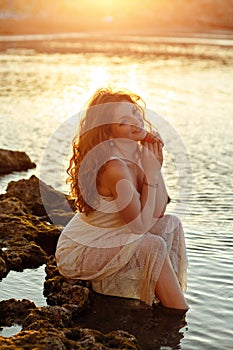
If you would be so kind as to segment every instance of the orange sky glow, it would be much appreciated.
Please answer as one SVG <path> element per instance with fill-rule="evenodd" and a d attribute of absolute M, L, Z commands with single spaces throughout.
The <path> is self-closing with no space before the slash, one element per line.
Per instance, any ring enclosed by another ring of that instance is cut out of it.
<path fill-rule="evenodd" d="M 170 16 L 175 14 L 181 16 L 183 8 L 185 8 L 186 0 L 106 0 L 99 0 L 95 1 L 91 0 L 82 1 L 72 0 L 57 0 L 55 6 L 54 1 L 51 8 L 51 0 L 44 2 L 44 9 L 46 8 L 55 13 L 62 14 L 68 14 L 77 18 L 77 24 L 87 22 L 94 25 L 97 24 L 101 25 L 101 23 L 107 25 L 110 27 L 124 26 L 129 27 L 133 26 L 132 30 L 138 26 L 154 25 L 157 21 L 162 22 L 165 18 L 165 22 L 169 21 Z M 180 5 L 179 11 L 177 13 L 177 6 Z"/>
<path fill-rule="evenodd" d="M 166 30 L 170 28 L 180 27 L 193 28 L 206 23 L 207 26 L 213 23 L 215 27 L 219 24 L 222 27 L 232 28 L 233 8 L 228 6 L 230 0 L 222 0 L 221 5 L 216 6 L 216 2 L 212 0 L 207 1 L 203 0 L 104 0 L 87 0 L 83 1 L 79 0 L 0 0 L 0 14 L 4 12 L 8 13 L 21 14 L 32 17 L 35 25 L 35 20 L 44 22 L 48 30 L 69 30 L 73 31 L 86 30 L 92 31 L 105 29 L 138 31 L 139 30 L 153 30 L 159 29 Z M 10 27 L 4 30 L 10 33 Z M 22 31 L 21 27 L 17 27 L 19 31 Z M 40 28 L 43 29 L 43 23 Z"/>
<path fill-rule="evenodd" d="M 82 15 L 94 17 L 105 16 L 111 16 L 113 20 L 115 17 L 119 17 L 127 15 L 129 20 L 130 17 L 135 15 L 140 16 L 152 14 L 156 15 L 157 12 L 165 11 L 172 6 L 179 4 L 185 5 L 185 0 L 143 0 L 145 1 L 137 0 L 96 0 L 98 1 L 88 0 L 83 1 L 75 0 L 0 0 L 0 12 L 3 10 L 13 10 L 11 11 L 39 14 L 46 13 L 77 15 Z"/>

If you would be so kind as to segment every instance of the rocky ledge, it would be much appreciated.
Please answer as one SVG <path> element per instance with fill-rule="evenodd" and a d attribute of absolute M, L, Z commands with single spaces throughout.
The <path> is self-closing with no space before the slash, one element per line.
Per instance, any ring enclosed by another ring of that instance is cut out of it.
<path fill-rule="evenodd" d="M 14 171 L 19 171 L 31 169 L 36 167 L 36 164 L 32 162 L 31 161 L 28 155 L 24 152 L 7 150 L 5 149 L 0 149 L 0 175 L 8 174 L 13 172 Z"/>
<path fill-rule="evenodd" d="M 9 338 L 0 337 L 0 341 L 1 349 L 15 349 L 19 350 L 24 349 L 62 350 L 71 349 L 139 349 L 137 342 L 135 337 L 126 332 L 118 330 L 105 334 L 99 331 L 80 327 L 75 324 L 72 318 L 72 312 L 61 306 L 52 306 L 36 307 L 35 304 L 27 300 L 18 301 L 14 299 L 11 299 L 6 301 L 0 302 L 0 309 L 2 317 L 2 325 L 12 325 L 12 321 L 16 322 L 22 326 L 22 330 L 16 335 Z"/>
<path fill-rule="evenodd" d="M 62 229 L 73 216 L 73 201 L 63 194 L 42 182 L 35 175 L 26 180 L 13 181 L 9 183 L 6 192 L 0 196 L 0 279 L 5 278 L 11 270 L 22 271 L 26 268 L 35 268 L 45 264 L 46 277 L 44 283 L 44 294 L 48 306 L 38 307 L 31 301 L 25 299 L 21 300 L 9 299 L 0 302 L 0 327 L 10 327 L 17 324 L 22 327 L 21 331 L 17 334 L 8 338 L 0 335 L 0 349 L 42 349 L 47 350 L 62 349 L 158 349 L 162 346 L 176 347 L 182 337 L 180 330 L 186 323 L 183 315 L 171 314 L 164 316 L 166 310 L 159 306 L 153 307 L 148 307 L 139 301 L 99 295 L 92 290 L 90 282 L 66 279 L 59 274 L 54 256 L 57 242 Z"/>

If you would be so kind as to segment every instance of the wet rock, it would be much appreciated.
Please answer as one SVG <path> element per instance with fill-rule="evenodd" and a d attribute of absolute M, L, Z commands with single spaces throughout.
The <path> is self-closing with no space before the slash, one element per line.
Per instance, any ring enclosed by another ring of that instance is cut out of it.
<path fill-rule="evenodd" d="M 26 245 L 22 246 L 15 246 L 11 247 L 2 253 L 2 256 L 6 263 L 8 270 L 21 271 L 22 271 L 27 268 L 36 268 L 46 263 L 46 262 L 48 258 L 47 254 L 41 249 L 41 247 L 32 242 L 30 242 Z"/>
<path fill-rule="evenodd" d="M 85 311 L 90 308 L 90 300 L 89 296 L 91 291 L 87 288 L 79 285 L 74 285 L 67 283 L 62 283 L 60 291 L 56 292 L 55 291 L 47 296 L 47 303 L 50 305 L 61 305 L 67 309 L 68 310 L 72 312 L 72 316 L 75 320 L 79 315 Z"/>
<path fill-rule="evenodd" d="M 19 216 L 2 214 L 0 217 L 0 247 L 5 248 L 1 250 L 0 258 L 0 278 L 5 277 L 10 270 L 21 271 L 26 268 L 36 268 L 46 263 L 50 255 L 55 253 L 57 241 L 61 231 L 53 225 L 42 222 L 35 216 L 28 214 Z"/>
<path fill-rule="evenodd" d="M 36 323 L 40 321 L 46 321 L 47 325 L 47 326 L 52 327 L 59 328 L 63 328 L 72 326 L 72 313 L 65 308 L 64 307 L 56 306 L 45 306 L 43 307 L 37 307 L 36 309 L 32 309 L 31 311 L 26 318 L 22 323 L 23 329 L 33 329 L 37 328 Z"/>
<path fill-rule="evenodd" d="M 34 330 L 22 331 L 16 335 L 9 338 L 0 337 L 0 345 L 2 350 L 8 350 L 6 349 L 17 350 L 29 349 L 48 350 L 62 350 L 71 349 L 68 346 L 69 342 L 63 334 L 63 333 L 53 328 L 51 329 L 47 328 L 43 328 L 39 330 Z"/>
<path fill-rule="evenodd" d="M 68 339 L 73 340 L 72 345 L 72 349 L 94 349 L 98 350 L 117 349 L 124 349 L 139 350 L 140 348 L 135 337 L 127 332 L 117 330 L 111 332 L 107 334 L 104 334 L 98 330 L 84 329 L 76 327 L 63 332 Z"/>
<path fill-rule="evenodd" d="M 0 302 L 0 316 L 1 314 L 0 322 L 0 326 L 7 326 L 9 327 L 16 323 L 21 325 L 24 319 L 24 318 L 28 316 L 31 311 L 31 310 L 36 308 L 36 305 L 32 302 L 26 299 L 20 300 L 13 299 L 9 299 Z"/>
<path fill-rule="evenodd" d="M 50 256 L 46 265 L 45 270 L 46 276 L 46 280 L 49 280 L 56 276 L 58 276 L 63 278 L 65 277 L 62 277 L 58 270 L 55 257 L 54 256 Z"/>
<path fill-rule="evenodd" d="M 10 197 L 0 201 L 0 213 L 3 214 L 22 215 L 24 215 L 30 213 L 30 212 L 27 208 L 23 203 L 22 201 L 15 197 Z"/>
<path fill-rule="evenodd" d="M 4 244 L 4 243 L 7 244 L 10 240 L 12 245 L 14 242 L 15 244 L 22 238 L 26 239 L 29 241 L 35 240 L 36 239 L 38 235 L 39 229 L 36 225 L 36 223 L 40 224 L 39 220 L 38 219 L 28 215 L 26 216 L 21 216 L 7 215 L 1 214 L 0 217 L 0 242 Z"/>
<path fill-rule="evenodd" d="M 35 216 L 28 214 L 19 216 L 11 215 L 6 215 L 2 214 L 4 215 L 0 215 L 0 243 L 7 247 L 17 246 L 26 244 L 29 242 L 34 241 L 38 245 L 49 255 L 54 254 L 55 252 L 57 241 L 60 234 L 60 230 L 56 226 L 46 223 L 42 222 Z"/>
<path fill-rule="evenodd" d="M 33 214 L 39 216 L 46 216 L 53 210 L 58 210 L 63 213 L 65 212 L 72 213 L 73 207 L 73 201 L 71 200 L 61 192 L 57 191 L 51 186 L 49 186 L 42 181 L 37 178 L 37 177 L 33 175 L 28 179 L 24 179 L 17 181 L 12 181 L 8 184 L 7 189 L 5 194 L 0 195 L 0 201 L 10 197 L 15 197 L 21 200 L 24 204 L 31 212 Z"/>
<path fill-rule="evenodd" d="M 0 149 L 0 175 L 8 174 L 13 172 L 14 171 L 19 171 L 31 169 L 36 167 L 36 164 L 32 162 L 31 161 L 28 155 L 24 152 L 7 150 L 5 149 Z"/>
<path fill-rule="evenodd" d="M 114 349 L 132 349 L 136 350 L 140 348 L 134 336 L 124 331 L 115 331 L 105 334 L 99 331 L 85 328 L 79 328 L 72 318 L 72 313 L 64 307 L 54 306 L 36 307 L 35 304 L 27 300 L 19 300 L 11 299 L 0 302 L 0 311 L 1 317 L 0 322 L 0 326 L 11 326 L 15 323 L 23 326 L 23 330 L 10 338 L 0 337 L 0 348 L 16 350 L 23 349 L 57 350 L 76 349 L 97 349 L 101 350 Z"/>
<path fill-rule="evenodd" d="M 79 280 L 67 279 L 60 275 L 58 269 L 57 271 L 56 262 L 54 258 L 50 257 L 45 270 L 47 274 L 46 280 L 44 284 L 44 294 L 47 298 L 47 303 L 50 305 L 58 305 L 64 307 L 71 312 L 74 319 L 79 315 L 90 308 L 90 296 L 91 292 L 88 286 L 90 286 L 90 282 L 81 281 Z"/>
<path fill-rule="evenodd" d="M 118 331 L 114 331 L 108 334 L 104 334 L 98 331 L 86 329 L 82 329 L 78 327 L 70 329 L 62 329 L 58 330 L 50 327 L 37 330 L 29 329 L 31 330 L 24 330 L 10 338 L 0 337 L 0 345 L 2 350 L 12 349 L 13 350 L 31 349 L 46 350 L 65 350 L 69 349 L 78 350 L 84 349 L 95 350 L 105 350 L 116 349 L 118 348 L 124 350 L 138 350 L 140 349 L 135 338 L 126 332 Z"/>

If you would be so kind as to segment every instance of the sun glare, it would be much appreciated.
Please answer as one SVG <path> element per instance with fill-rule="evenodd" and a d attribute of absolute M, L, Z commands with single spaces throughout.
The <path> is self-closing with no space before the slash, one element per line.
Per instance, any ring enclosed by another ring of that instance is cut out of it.
<path fill-rule="evenodd" d="M 76 0 L 72 0 L 72 1 L 64 3 L 64 6 L 72 7 L 74 11 L 88 15 L 92 17 L 101 15 L 105 22 L 112 22 L 115 17 L 128 16 L 136 14 L 140 15 L 142 11 L 144 11 L 146 7 L 154 6 L 160 1 L 156 0 L 144 0 L 143 3 L 139 0 L 99 0 L 97 1 L 87 0 L 80 5 Z"/>
<path fill-rule="evenodd" d="M 119 14 L 126 11 L 130 9 L 132 10 L 136 7 L 141 4 L 141 1 L 137 0 L 99 0 L 95 2 L 91 1 L 87 1 L 86 4 L 92 12 L 93 11 L 99 11 L 109 13 L 109 15 L 113 15 L 117 13 Z"/>

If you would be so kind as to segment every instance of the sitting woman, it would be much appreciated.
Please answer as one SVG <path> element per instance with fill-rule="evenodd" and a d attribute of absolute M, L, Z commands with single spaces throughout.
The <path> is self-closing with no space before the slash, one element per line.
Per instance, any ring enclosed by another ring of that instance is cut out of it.
<path fill-rule="evenodd" d="M 183 229 L 180 220 L 175 215 L 164 215 L 168 199 L 167 193 L 161 172 L 163 160 L 163 142 L 159 134 L 154 132 L 144 115 L 144 103 L 139 96 L 127 91 L 115 91 L 109 88 L 104 88 L 98 90 L 90 100 L 80 124 L 79 132 L 73 141 L 73 153 L 68 170 L 71 192 L 75 200 L 78 211 L 62 232 L 57 245 L 56 258 L 59 271 L 64 277 L 91 281 L 93 289 L 97 292 L 107 295 L 138 299 L 151 306 L 157 297 L 164 307 L 187 310 L 188 305 L 182 292 L 186 287 L 186 278 L 187 260 Z"/>

